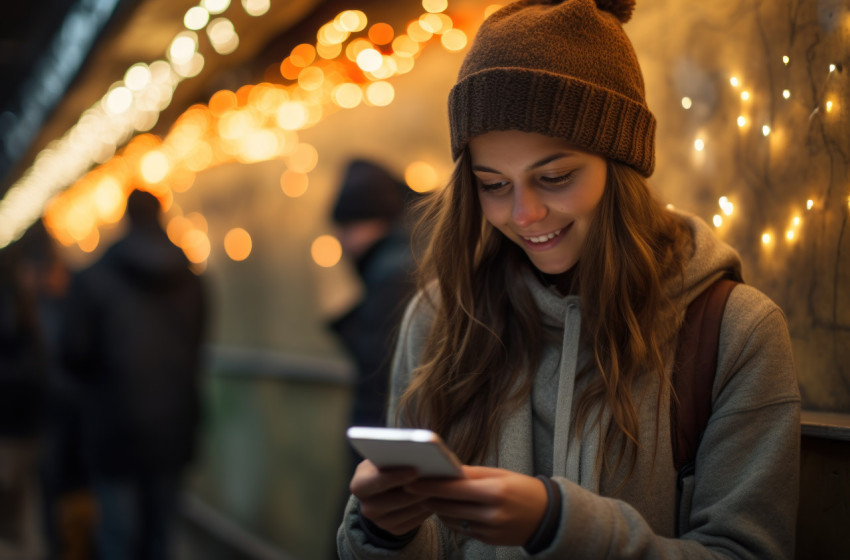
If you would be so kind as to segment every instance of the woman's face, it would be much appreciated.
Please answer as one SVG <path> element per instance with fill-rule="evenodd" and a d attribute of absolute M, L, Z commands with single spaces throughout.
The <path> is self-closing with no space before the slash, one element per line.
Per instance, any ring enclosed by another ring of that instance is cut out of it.
<path fill-rule="evenodd" d="M 479 199 L 484 216 L 491 224 L 524 250 L 534 265 L 543 273 L 556 274 L 569 270 L 577 262 L 596 209 L 605 188 L 607 170 L 605 158 L 578 150 L 562 139 L 519 131 L 492 131 L 473 138 L 469 144 L 473 172 L 477 178 Z"/>

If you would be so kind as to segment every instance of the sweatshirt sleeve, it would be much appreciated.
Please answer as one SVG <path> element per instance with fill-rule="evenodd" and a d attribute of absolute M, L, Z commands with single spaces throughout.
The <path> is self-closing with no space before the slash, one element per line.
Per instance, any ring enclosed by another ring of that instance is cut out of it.
<path fill-rule="evenodd" d="M 348 503 L 342 523 L 337 532 L 337 545 L 340 558 L 344 560 L 361 560 L 401 558 L 415 560 L 436 559 L 446 557 L 442 552 L 448 545 L 441 542 L 445 537 L 435 517 L 427 519 L 419 529 L 413 539 L 401 548 L 393 549 L 378 547 L 370 542 L 360 523 L 359 502 L 356 497 L 351 496 Z M 395 415 L 400 397 L 409 382 L 430 323 L 429 304 L 420 293 L 409 303 L 401 323 L 400 334 L 392 363 L 391 378 L 391 389 L 387 425 L 392 426 L 396 424 Z"/>
<path fill-rule="evenodd" d="M 712 413 L 697 454 L 691 504 L 680 521 L 681 538 L 659 537 L 635 508 L 622 500 L 596 495 L 563 478 L 557 478 L 562 494 L 561 526 L 551 546 L 533 558 L 549 559 L 569 557 L 575 560 L 613 558 L 679 559 L 728 558 L 776 559 L 793 558 L 799 479 L 800 398 L 791 352 L 791 344 L 784 315 L 774 303 L 752 287 L 741 285 L 733 289 L 724 315 L 718 369 L 715 380 Z"/>

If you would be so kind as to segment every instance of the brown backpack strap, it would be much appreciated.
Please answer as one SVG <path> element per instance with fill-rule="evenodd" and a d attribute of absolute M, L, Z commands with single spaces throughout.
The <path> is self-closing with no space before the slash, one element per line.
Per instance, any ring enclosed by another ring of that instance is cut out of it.
<path fill-rule="evenodd" d="M 719 340 L 722 317 L 729 294 L 738 282 L 724 277 L 712 284 L 689 305 L 680 333 L 672 380 L 675 395 L 671 400 L 670 418 L 671 426 L 671 440 L 675 467 L 681 478 L 683 471 L 692 469 L 698 446 L 711 414 L 713 385 L 717 367 Z"/>

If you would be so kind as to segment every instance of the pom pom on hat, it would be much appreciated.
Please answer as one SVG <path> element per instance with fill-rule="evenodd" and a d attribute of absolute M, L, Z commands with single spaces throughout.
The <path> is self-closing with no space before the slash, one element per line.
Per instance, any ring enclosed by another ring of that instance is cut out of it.
<path fill-rule="evenodd" d="M 631 19 L 635 5 L 635 0 L 596 0 L 596 4 L 599 9 L 613 14 L 622 23 L 627 23 Z"/>

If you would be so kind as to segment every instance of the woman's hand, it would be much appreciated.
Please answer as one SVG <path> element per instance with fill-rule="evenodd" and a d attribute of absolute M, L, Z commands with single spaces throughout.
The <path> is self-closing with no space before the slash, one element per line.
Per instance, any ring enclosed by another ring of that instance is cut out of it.
<path fill-rule="evenodd" d="M 407 484 L 404 488 L 408 493 L 428 499 L 421 505 L 436 513 L 447 527 L 488 544 L 521 546 L 527 544 L 540 525 L 548 504 L 547 492 L 543 482 L 539 479 L 502 469 L 483 467 L 463 466 L 467 478 L 455 479 L 421 479 Z"/>
<path fill-rule="evenodd" d="M 425 506 L 426 496 L 416 495 L 406 492 L 403 487 L 417 480 L 418 476 L 415 469 L 409 468 L 385 470 L 379 470 L 370 460 L 364 460 L 357 467 L 350 483 L 350 490 L 360 501 L 360 514 L 382 529 L 396 535 L 402 535 L 420 526 L 433 512 Z"/>

